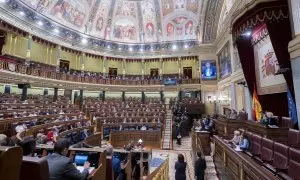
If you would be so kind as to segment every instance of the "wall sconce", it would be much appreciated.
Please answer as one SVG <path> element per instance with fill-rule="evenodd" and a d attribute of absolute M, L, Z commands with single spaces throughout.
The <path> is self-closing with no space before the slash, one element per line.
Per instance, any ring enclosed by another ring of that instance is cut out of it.
<path fill-rule="evenodd" d="M 216 96 L 208 96 L 207 99 L 207 101 L 211 103 L 216 102 Z"/>

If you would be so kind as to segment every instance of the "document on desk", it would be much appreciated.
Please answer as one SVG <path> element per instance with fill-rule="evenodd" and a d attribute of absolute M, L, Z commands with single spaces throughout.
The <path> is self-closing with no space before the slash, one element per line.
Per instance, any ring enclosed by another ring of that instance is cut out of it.
<path fill-rule="evenodd" d="M 81 172 L 79 173 L 82 173 L 84 169 L 84 166 L 79 166 L 75 167 Z M 95 168 L 93 167 L 89 167 L 88 170 L 90 174 Z"/>
<path fill-rule="evenodd" d="M 241 150 L 239 146 L 235 146 L 237 147 L 233 149 L 238 152 L 244 151 L 242 149 Z"/>
<path fill-rule="evenodd" d="M 280 128 L 278 126 L 274 125 L 268 125 L 269 128 Z"/>

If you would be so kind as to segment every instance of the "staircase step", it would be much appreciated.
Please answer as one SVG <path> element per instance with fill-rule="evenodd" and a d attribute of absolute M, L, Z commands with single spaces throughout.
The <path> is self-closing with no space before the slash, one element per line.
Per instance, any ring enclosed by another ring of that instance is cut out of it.
<path fill-rule="evenodd" d="M 212 169 L 209 168 L 205 170 L 205 174 L 217 174 L 216 170 L 214 168 Z"/>
<path fill-rule="evenodd" d="M 208 180 L 219 180 L 219 178 L 215 175 L 205 175 L 205 178 Z"/>
<path fill-rule="evenodd" d="M 212 162 L 206 162 L 207 169 L 208 168 L 212 168 L 210 167 L 215 168 L 215 164 Z"/>
<path fill-rule="evenodd" d="M 205 156 L 206 163 L 207 162 L 213 162 L 213 158 L 210 156 Z"/>

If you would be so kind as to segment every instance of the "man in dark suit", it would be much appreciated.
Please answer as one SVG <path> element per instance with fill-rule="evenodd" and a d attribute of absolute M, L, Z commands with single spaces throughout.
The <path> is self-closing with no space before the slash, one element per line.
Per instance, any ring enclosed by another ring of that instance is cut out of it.
<path fill-rule="evenodd" d="M 204 172 L 206 168 L 206 163 L 205 158 L 204 160 L 201 156 L 201 152 L 197 152 L 197 156 L 198 158 L 195 163 L 195 172 L 196 180 L 204 180 Z"/>
<path fill-rule="evenodd" d="M 49 167 L 50 180 L 66 180 L 70 179 L 75 180 L 84 180 L 88 177 L 89 173 L 88 169 L 90 165 L 90 163 L 89 162 L 85 162 L 84 166 L 84 170 L 80 173 L 80 172 L 73 164 L 73 163 L 70 158 L 66 157 L 66 156 L 68 152 L 69 145 L 70 145 L 67 139 L 60 139 L 55 143 L 54 148 L 54 153 L 47 156 L 47 159 Z"/>

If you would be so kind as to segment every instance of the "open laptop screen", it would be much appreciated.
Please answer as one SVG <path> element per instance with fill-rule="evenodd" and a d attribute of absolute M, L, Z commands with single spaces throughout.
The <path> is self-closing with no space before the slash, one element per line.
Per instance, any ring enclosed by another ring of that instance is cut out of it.
<path fill-rule="evenodd" d="M 74 164 L 75 162 L 76 166 L 83 166 L 84 164 L 88 159 L 88 155 L 82 155 L 76 154 L 75 157 Z"/>

